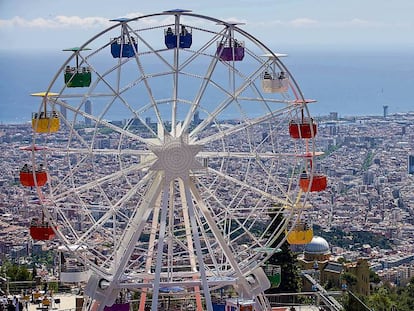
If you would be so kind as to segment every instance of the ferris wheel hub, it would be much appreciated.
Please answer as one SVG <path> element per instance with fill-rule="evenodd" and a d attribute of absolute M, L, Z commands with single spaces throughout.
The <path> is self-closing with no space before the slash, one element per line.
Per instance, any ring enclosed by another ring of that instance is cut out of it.
<path fill-rule="evenodd" d="M 159 170 L 164 171 L 166 180 L 171 180 L 177 178 L 186 179 L 192 171 L 199 170 L 203 168 L 202 164 L 196 160 L 196 156 L 203 147 L 202 145 L 190 144 L 189 145 L 188 140 L 185 136 L 175 137 L 171 137 L 170 135 L 166 135 L 161 146 L 154 146 L 150 148 L 158 158 L 151 168 L 153 170 Z"/>

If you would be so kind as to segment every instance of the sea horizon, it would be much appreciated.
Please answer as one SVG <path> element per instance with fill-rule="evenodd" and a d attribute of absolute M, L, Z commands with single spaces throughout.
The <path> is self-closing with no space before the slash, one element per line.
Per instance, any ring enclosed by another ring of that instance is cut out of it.
<path fill-rule="evenodd" d="M 414 83 L 414 59 L 411 52 L 407 50 L 387 50 L 373 51 L 363 50 L 359 51 L 353 50 L 348 51 L 340 50 L 305 50 L 296 48 L 285 52 L 289 55 L 282 60 L 298 83 L 305 97 L 318 101 L 309 105 L 310 113 L 315 117 L 328 115 L 332 112 L 337 112 L 339 117 L 360 116 L 383 116 L 383 106 L 388 106 L 388 114 L 407 113 L 414 111 L 414 106 L 409 95 L 409 91 Z M 38 110 L 40 102 L 39 98 L 30 96 L 31 93 L 45 91 L 69 55 L 64 52 L 43 51 L 39 50 L 29 51 L 12 51 L 0 50 L 0 79 L 4 82 L 0 84 L 0 124 L 22 124 L 30 121 L 31 113 Z"/>

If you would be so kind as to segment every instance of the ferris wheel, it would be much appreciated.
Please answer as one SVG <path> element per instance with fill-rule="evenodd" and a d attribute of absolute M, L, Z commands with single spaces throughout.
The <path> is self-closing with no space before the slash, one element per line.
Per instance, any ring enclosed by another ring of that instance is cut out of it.
<path fill-rule="evenodd" d="M 121 311 L 126 291 L 137 293 L 139 310 L 157 310 L 166 297 L 176 297 L 183 309 L 190 306 L 198 310 L 214 310 L 224 293 L 237 298 L 238 303 L 251 301 L 254 310 L 265 310 L 268 306 L 262 292 L 271 285 L 261 266 L 279 248 L 290 225 L 301 221 L 301 211 L 307 204 L 308 192 L 324 190 L 327 177 L 317 174 L 313 162 L 317 154 L 314 139 L 317 129 L 306 107 L 310 100 L 305 99 L 293 77 L 281 60 L 284 55 L 273 52 L 254 36 L 243 30 L 240 25 L 182 10 L 172 10 L 128 19 L 113 19 L 114 25 L 98 34 L 79 47 L 68 49 L 72 54 L 55 75 L 46 92 L 34 94 L 43 98 L 38 112 L 31 117 L 34 134 L 32 147 L 32 170 L 21 172 L 21 181 L 37 188 L 43 212 L 41 227 L 47 222 L 47 234 L 56 235 L 65 250 L 80 259 L 87 274 L 85 290 L 86 298 L 85 309 L 101 310 L 115 305 Z"/>

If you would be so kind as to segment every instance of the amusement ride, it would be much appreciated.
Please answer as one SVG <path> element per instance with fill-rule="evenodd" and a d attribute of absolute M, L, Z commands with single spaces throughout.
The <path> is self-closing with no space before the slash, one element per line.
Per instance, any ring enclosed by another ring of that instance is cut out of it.
<path fill-rule="evenodd" d="M 305 98 L 293 76 L 280 59 L 287 55 L 276 53 L 238 24 L 178 9 L 131 18 L 112 19 L 113 24 L 78 47 L 68 49 L 72 54 L 56 73 L 46 91 L 32 94 L 42 99 L 39 109 L 32 116 L 33 137 L 31 146 L 22 148 L 30 154 L 30 160 L 19 173 L 22 185 L 34 189 L 38 194 L 39 214 L 31 223 L 30 234 L 34 240 L 58 240 L 62 260 L 61 281 L 84 283 L 84 310 L 129 310 L 128 297 L 135 296 L 138 310 L 166 310 L 176 308 L 183 310 L 234 310 L 269 310 L 270 306 L 263 292 L 272 285 L 263 268 L 268 258 L 276 253 L 286 237 L 291 244 L 307 244 L 314 234 L 303 212 L 311 192 L 325 190 L 328 178 L 316 170 L 315 160 L 321 153 L 316 150 L 317 125 L 309 114 L 308 105 L 314 101 Z M 77 260 L 82 270 L 70 269 Z"/>

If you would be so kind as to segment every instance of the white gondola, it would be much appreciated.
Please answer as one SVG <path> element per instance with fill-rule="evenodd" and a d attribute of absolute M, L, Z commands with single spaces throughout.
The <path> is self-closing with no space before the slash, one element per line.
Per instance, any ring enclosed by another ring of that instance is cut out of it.
<path fill-rule="evenodd" d="M 62 283 L 76 283 L 87 282 L 90 276 L 90 270 L 80 261 L 76 257 L 74 251 L 81 252 L 83 248 L 76 245 L 69 246 L 59 246 L 58 250 L 59 252 L 59 278 Z"/>
<path fill-rule="evenodd" d="M 264 93 L 283 93 L 288 91 L 289 85 L 289 78 L 286 72 L 280 71 L 278 66 L 276 64 L 279 57 L 288 56 L 285 54 L 266 54 L 262 57 L 268 57 L 271 63 L 267 70 L 263 72 L 261 77 L 262 85 L 262 89 Z"/>

